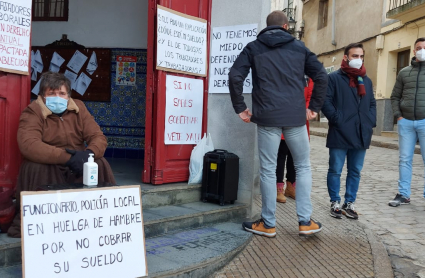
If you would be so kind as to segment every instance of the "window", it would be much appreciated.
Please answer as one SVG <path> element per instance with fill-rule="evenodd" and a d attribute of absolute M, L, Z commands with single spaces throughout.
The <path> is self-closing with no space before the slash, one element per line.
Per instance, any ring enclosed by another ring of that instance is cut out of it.
<path fill-rule="evenodd" d="M 32 16 L 32 21 L 68 21 L 68 10 L 69 0 L 32 0 L 33 11 Z"/>
<path fill-rule="evenodd" d="M 318 24 L 318 30 L 323 28 L 327 26 L 328 10 L 328 6 L 329 0 L 320 0 L 319 5 Z"/>

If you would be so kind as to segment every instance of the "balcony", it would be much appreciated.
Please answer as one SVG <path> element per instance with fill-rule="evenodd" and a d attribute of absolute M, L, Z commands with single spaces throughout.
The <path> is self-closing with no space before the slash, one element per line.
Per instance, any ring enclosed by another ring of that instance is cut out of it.
<path fill-rule="evenodd" d="M 399 20 L 404 23 L 421 17 L 425 14 L 425 0 L 389 0 L 389 9 L 386 15 L 387 18 Z"/>

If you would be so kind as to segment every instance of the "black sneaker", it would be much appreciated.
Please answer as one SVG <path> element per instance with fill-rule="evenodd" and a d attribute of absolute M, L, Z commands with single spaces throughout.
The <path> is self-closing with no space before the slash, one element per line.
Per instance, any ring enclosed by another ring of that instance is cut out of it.
<path fill-rule="evenodd" d="M 342 214 L 340 204 L 338 201 L 335 201 L 331 203 L 330 215 L 338 219 L 342 219 Z"/>
<path fill-rule="evenodd" d="M 350 202 L 346 203 L 344 203 L 342 207 L 342 212 L 346 217 L 357 220 L 358 219 L 358 215 L 354 207 L 354 203 Z"/>
<path fill-rule="evenodd" d="M 401 205 L 410 204 L 410 198 L 406 198 L 406 197 L 398 193 L 397 194 L 394 199 L 389 202 L 389 206 L 396 207 Z"/>

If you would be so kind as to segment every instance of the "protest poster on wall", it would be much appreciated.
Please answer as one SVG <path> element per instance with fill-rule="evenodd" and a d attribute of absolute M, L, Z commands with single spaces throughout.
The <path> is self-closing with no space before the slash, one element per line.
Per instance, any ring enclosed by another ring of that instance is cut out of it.
<path fill-rule="evenodd" d="M 136 67 L 137 57 L 135 56 L 119 56 L 119 54 L 116 58 L 116 85 L 136 86 Z"/>
<path fill-rule="evenodd" d="M 89 189 L 35 192 L 21 192 L 21 221 L 23 278 L 75 277 L 82 278 L 105 277 L 121 277 L 125 278 L 147 276 L 147 270 L 140 187 L 140 185 Z"/>
<path fill-rule="evenodd" d="M 256 39 L 258 24 L 249 24 L 247 25 L 243 25 L 219 27 L 213 28 L 212 35 L 212 39 L 210 57 L 209 93 L 229 93 L 228 74 L 234 62 L 246 45 L 250 42 Z M 252 93 L 252 76 L 250 71 L 244 82 L 243 93 Z"/>
<path fill-rule="evenodd" d="M 160 70 L 176 72 L 199 76 L 206 76 L 207 66 L 207 21 L 203 19 L 191 16 L 171 10 L 162 6 L 158 5 L 157 14 L 157 56 L 156 67 Z"/>
<path fill-rule="evenodd" d="M 197 144 L 201 139 L 202 132 L 203 100 L 203 80 L 190 78 L 180 77 L 171 75 L 167 75 L 166 80 L 166 107 L 165 130 L 165 145 L 176 144 Z"/>
<path fill-rule="evenodd" d="M 2 71 L 26 75 L 29 75 L 30 53 L 31 21 L 31 14 L 32 0 L 7 0 L 0 2 L 0 70 Z"/>

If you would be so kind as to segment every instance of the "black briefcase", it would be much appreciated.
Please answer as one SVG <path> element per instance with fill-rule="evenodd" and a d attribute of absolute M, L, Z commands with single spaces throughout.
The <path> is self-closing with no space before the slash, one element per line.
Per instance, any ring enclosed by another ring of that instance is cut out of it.
<path fill-rule="evenodd" d="M 204 157 L 203 174 L 202 182 L 201 199 L 204 203 L 208 200 L 215 200 L 219 202 L 222 207 L 226 201 L 233 204 L 237 198 L 239 175 L 239 157 L 233 153 L 228 152 L 224 150 L 217 149 L 213 151 L 206 153 Z"/>

